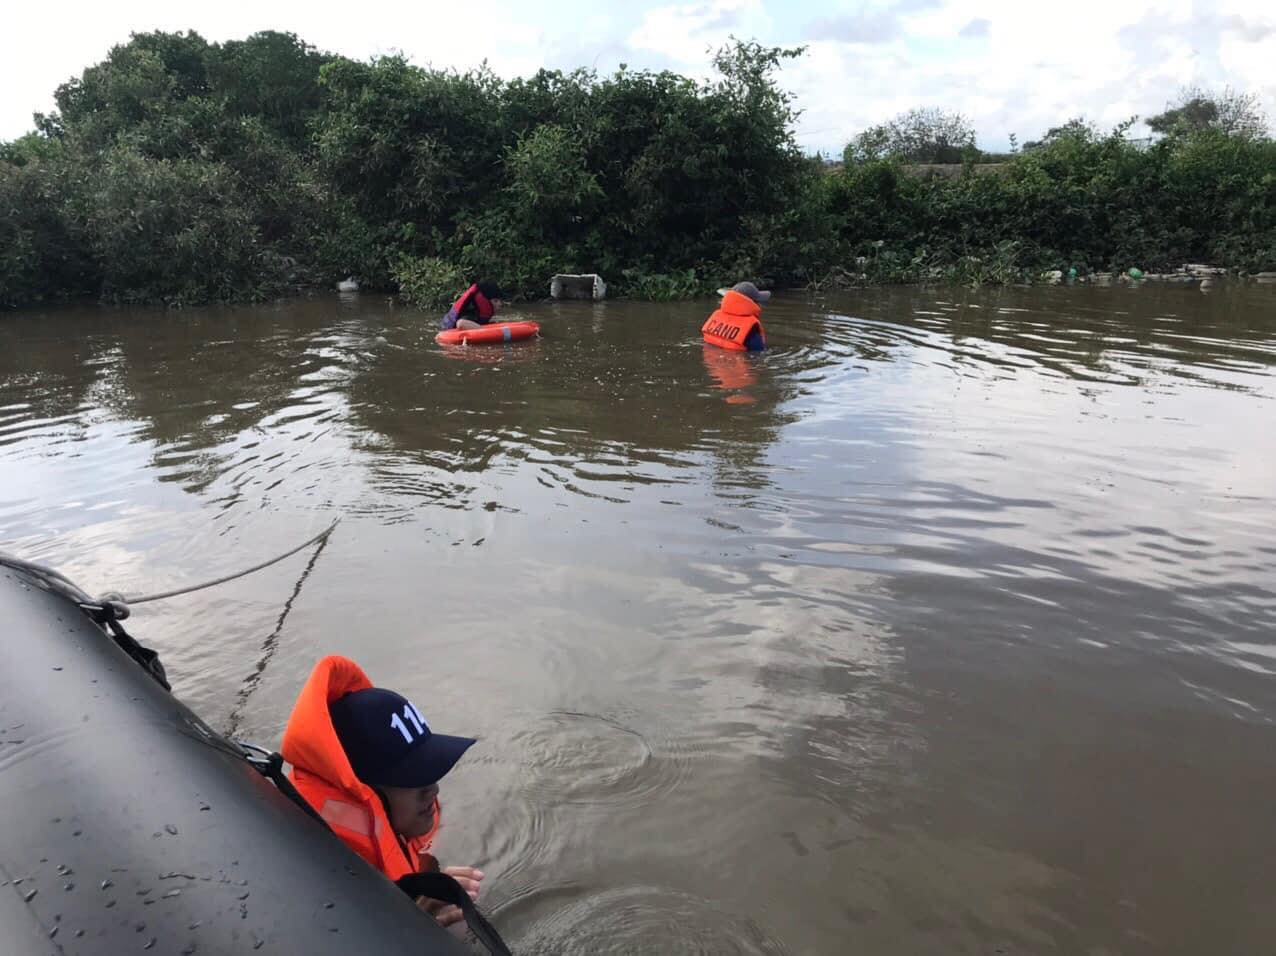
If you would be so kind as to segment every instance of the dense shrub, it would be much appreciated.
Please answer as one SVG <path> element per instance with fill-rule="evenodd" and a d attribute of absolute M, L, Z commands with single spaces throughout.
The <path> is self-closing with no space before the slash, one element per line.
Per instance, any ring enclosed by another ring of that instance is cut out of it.
<path fill-rule="evenodd" d="M 26 137 L 0 150 L 0 309 L 60 297 L 75 296 L 96 291 L 93 270 L 81 230 L 66 209 L 66 197 L 75 185 L 57 144 L 34 137 Z"/>
<path fill-rule="evenodd" d="M 697 295 L 745 277 L 771 284 L 931 280 L 1009 282 L 1038 277 L 1043 269 L 1162 268 L 1200 259 L 1253 270 L 1276 268 L 1276 149 L 1243 94 L 1208 105 L 1197 90 L 1158 120 L 1166 133 L 1158 143 L 1134 145 L 1123 127 L 1104 135 L 1079 120 L 1060 125 L 989 174 L 971 165 L 955 178 L 917 176 L 904 162 L 974 156 L 970 126 L 959 116 L 917 110 L 855 138 L 837 171 L 801 155 L 792 136 L 796 112 L 774 75 L 791 52 L 737 41 L 715 55 L 716 78 L 704 83 L 665 71 L 548 71 L 506 82 L 485 69 L 464 73 L 421 69 L 396 56 L 358 62 L 317 52 L 290 34 L 268 33 L 214 45 L 194 33 L 141 33 L 56 91 L 57 113 L 37 119 L 38 132 L 0 147 L 0 307 L 74 295 L 176 303 L 253 298 L 357 275 L 366 287 L 395 288 L 430 309 L 445 306 L 468 280 L 488 278 L 517 294 L 542 295 L 554 272 L 601 272 L 615 292 L 655 299 Z"/>
<path fill-rule="evenodd" d="M 851 163 L 893 158 L 915 163 L 946 164 L 960 163 L 967 157 L 977 155 L 975 130 L 963 114 L 931 108 L 909 110 L 883 124 L 871 128 L 858 135 L 844 150 L 844 162 Z"/>
<path fill-rule="evenodd" d="M 865 280 L 900 281 L 934 278 L 989 282 L 1029 280 L 1046 269 L 1119 270 L 1137 266 L 1147 271 L 1175 268 L 1188 261 L 1208 261 L 1255 271 L 1276 266 L 1276 144 L 1272 140 L 1206 130 L 1145 145 L 1128 142 L 1123 126 L 1105 136 L 1083 124 L 1070 124 L 1011 160 L 998 175 L 984 175 L 972 166 L 956 179 L 915 177 L 891 160 L 852 164 L 826 179 L 825 200 L 846 254 L 866 259 L 856 270 L 836 268 L 835 277 L 858 276 Z"/>
<path fill-rule="evenodd" d="M 622 287 L 627 295 L 633 298 L 651 301 L 670 301 L 712 294 L 716 288 L 720 284 L 699 276 L 693 268 L 672 275 L 640 273 L 630 269 L 624 273 Z"/>
<path fill-rule="evenodd" d="M 152 159 L 123 147 L 111 151 L 91 172 L 91 179 L 74 202 L 76 220 L 81 224 L 100 279 L 102 296 L 117 301 L 160 301 L 172 304 L 239 299 L 256 299 L 284 286 L 286 263 L 261 242 L 242 185 L 227 166 L 207 161 Z"/>
<path fill-rule="evenodd" d="M 460 267 L 433 257 L 422 257 L 416 258 L 405 256 L 395 265 L 393 275 L 405 300 L 419 308 L 446 310 L 455 300 L 459 291 L 468 287 L 464 280 L 464 274 Z"/>
<path fill-rule="evenodd" d="M 43 291 L 40 273 L 42 263 L 35 247 L 37 222 L 32 221 L 41 204 L 37 198 L 28 195 L 32 187 L 29 174 L 17 168 L 0 164 L 0 308 L 39 300 Z"/>

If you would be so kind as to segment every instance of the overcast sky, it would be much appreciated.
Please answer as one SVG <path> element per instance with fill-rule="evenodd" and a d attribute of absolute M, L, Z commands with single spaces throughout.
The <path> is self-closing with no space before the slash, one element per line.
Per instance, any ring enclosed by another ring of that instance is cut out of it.
<path fill-rule="evenodd" d="M 775 45 L 807 45 L 806 56 L 785 68 L 782 82 L 797 95 L 799 142 L 808 150 L 838 151 L 857 132 L 912 106 L 935 106 L 959 110 L 972 119 L 984 148 L 1002 149 L 1013 132 L 1022 142 L 1080 113 L 1108 127 L 1134 114 L 1156 114 L 1185 85 L 1230 86 L 1259 93 L 1269 117 L 1276 117 L 1276 0 L 1080 0 L 1046 5 L 1032 0 L 788 0 L 713 0 L 685 3 L 632 2 L 609 7 L 591 0 L 554 0 L 539 4 L 501 0 L 442 3 L 369 0 L 339 6 L 292 0 L 223 1 L 187 6 L 172 0 L 119 0 L 115 3 L 15 2 L 6 10 L 0 38 L 0 139 L 10 139 L 31 129 L 31 112 L 51 110 L 53 89 L 136 31 L 193 29 L 209 40 L 222 41 L 265 29 L 292 31 L 314 46 L 359 59 L 400 50 L 418 64 L 467 68 L 486 60 L 501 75 L 529 74 L 540 67 L 613 69 L 620 63 L 705 75 L 709 49 L 733 35 Z"/>

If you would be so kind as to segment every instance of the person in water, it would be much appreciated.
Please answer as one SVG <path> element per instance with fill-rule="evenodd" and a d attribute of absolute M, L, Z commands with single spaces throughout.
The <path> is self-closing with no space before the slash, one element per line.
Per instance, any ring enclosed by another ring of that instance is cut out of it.
<path fill-rule="evenodd" d="M 484 281 L 472 285 L 462 293 L 442 319 L 440 325 L 442 330 L 458 329 L 467 330 L 477 329 L 488 324 L 503 305 L 502 293 L 495 283 Z"/>
<path fill-rule="evenodd" d="M 771 292 L 759 290 L 754 283 L 746 281 L 738 283 L 730 289 L 719 289 L 718 293 L 723 297 L 720 307 L 711 315 L 702 328 L 702 338 L 708 344 L 735 351 L 760 351 L 766 348 L 765 333 L 759 318 L 764 304 L 771 298 Z"/>
<path fill-rule="evenodd" d="M 428 851 L 440 826 L 439 783 L 475 741 L 471 739 L 433 733 L 414 704 L 395 692 L 374 686 L 358 664 L 338 655 L 319 660 L 299 695 L 284 732 L 280 753 L 292 765 L 291 780 L 298 790 L 345 844 L 393 881 L 412 873 L 438 869 L 438 862 Z M 465 930 L 460 908 L 421 898 L 417 903 L 442 925 Z M 448 867 L 441 870 L 454 878 L 476 900 L 484 873 L 471 867 Z"/>

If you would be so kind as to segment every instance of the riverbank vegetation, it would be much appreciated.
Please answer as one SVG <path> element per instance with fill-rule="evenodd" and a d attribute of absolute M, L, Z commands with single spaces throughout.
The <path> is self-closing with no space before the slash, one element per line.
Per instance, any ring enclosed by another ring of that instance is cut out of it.
<path fill-rule="evenodd" d="M 974 133 L 957 115 L 918 110 L 855 136 L 839 168 L 800 153 L 793 136 L 796 106 L 775 81 L 781 65 L 799 52 L 736 42 L 715 55 L 713 81 L 624 68 L 614 74 L 547 71 L 507 82 L 485 69 L 462 74 L 418 68 L 395 56 L 362 63 L 319 52 L 290 34 L 266 33 L 217 45 L 191 33 L 138 35 L 56 91 L 57 112 L 37 118 L 34 133 L 0 147 L 0 306 L 19 306 L 67 296 L 170 303 L 258 299 L 356 277 L 368 288 L 402 291 L 421 306 L 443 305 L 467 277 L 486 276 L 519 295 L 543 295 L 554 272 L 600 272 L 619 294 L 666 298 L 701 294 L 744 275 L 778 286 L 905 281 L 1017 282 L 1053 269 L 1158 271 L 1189 261 L 1210 261 L 1246 270 L 1276 269 L 1276 148 L 1252 99 L 1193 92 L 1153 122 L 1154 142 L 1131 142 L 1127 124 L 1107 132 L 1073 120 L 1007 156 L 995 175 L 977 175 Z M 908 163 L 963 162 L 962 175 L 917 177 Z"/>

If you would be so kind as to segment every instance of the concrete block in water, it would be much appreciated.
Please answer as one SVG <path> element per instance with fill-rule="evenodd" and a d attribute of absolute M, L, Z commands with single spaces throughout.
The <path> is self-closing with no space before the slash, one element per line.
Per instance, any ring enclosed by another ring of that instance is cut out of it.
<path fill-rule="evenodd" d="M 557 274 L 551 279 L 550 296 L 554 299 L 570 299 L 603 300 L 606 294 L 606 285 L 602 277 L 596 274 Z"/>

